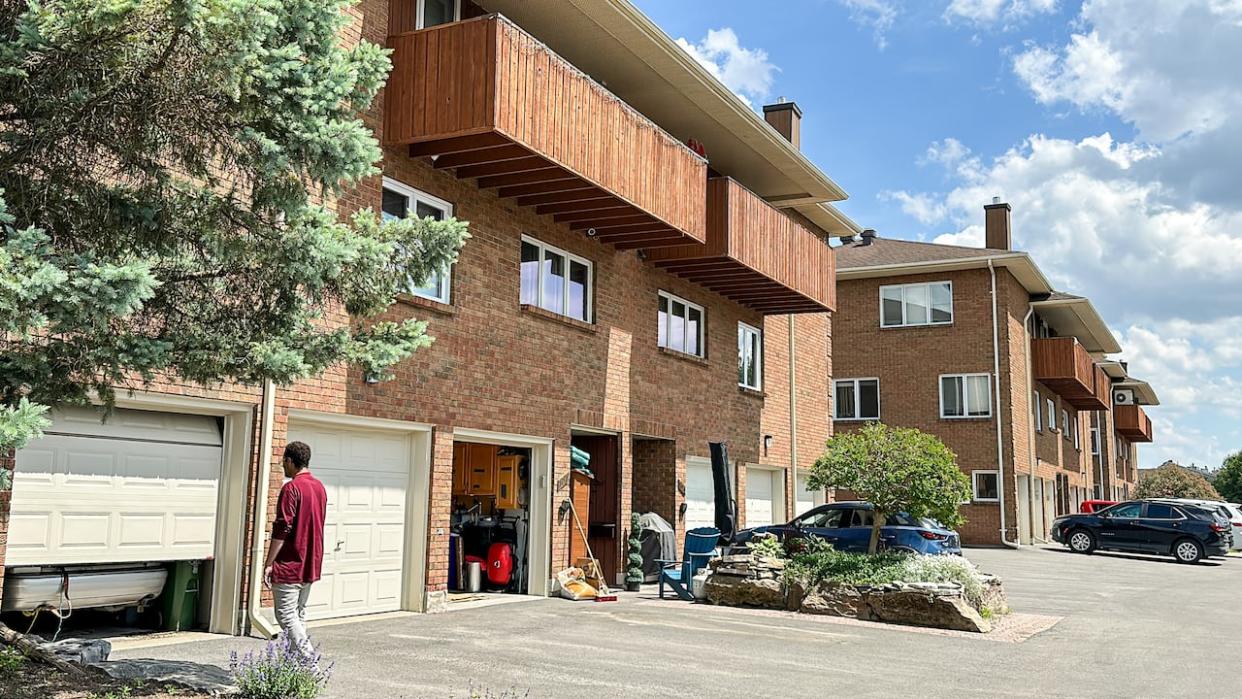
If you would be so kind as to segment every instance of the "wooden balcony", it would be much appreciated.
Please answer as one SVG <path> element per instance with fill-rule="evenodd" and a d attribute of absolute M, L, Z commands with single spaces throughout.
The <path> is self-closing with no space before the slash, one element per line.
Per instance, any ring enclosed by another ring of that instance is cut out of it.
<path fill-rule="evenodd" d="M 707 239 L 705 244 L 693 244 L 646 251 L 648 261 L 743 304 L 769 314 L 831 311 L 835 305 L 835 259 L 829 244 L 794 221 L 730 178 L 709 179 L 707 187 Z"/>
<path fill-rule="evenodd" d="M 432 157 L 435 168 L 454 171 L 459 178 L 477 178 L 478 187 L 498 189 L 498 194 L 583 231 L 593 229 L 597 239 L 622 247 L 652 247 L 705 241 L 706 161 L 503 16 L 492 15 L 405 33 L 397 21 L 388 42 L 394 67 L 386 88 L 383 139 L 386 145 L 408 145 L 411 157 Z"/>
<path fill-rule="evenodd" d="M 1110 380 L 1104 371 L 1096 365 L 1089 353 L 1072 337 L 1038 338 L 1032 340 L 1031 350 L 1034 379 L 1043 383 L 1054 390 L 1072 406 L 1081 410 L 1106 410 L 1111 406 Z"/>
<path fill-rule="evenodd" d="M 1121 405 L 1114 407 L 1114 424 L 1117 432 L 1133 442 L 1149 442 L 1153 441 L 1152 425 L 1150 419 L 1139 405 Z"/>

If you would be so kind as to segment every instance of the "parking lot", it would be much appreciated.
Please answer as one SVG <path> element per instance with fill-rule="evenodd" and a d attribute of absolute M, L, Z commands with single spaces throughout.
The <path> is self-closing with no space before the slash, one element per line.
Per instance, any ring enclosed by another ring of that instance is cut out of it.
<path fill-rule="evenodd" d="M 1215 560 L 1198 566 L 1178 565 L 1170 559 L 1107 553 L 1085 556 L 1050 548 L 968 550 L 971 560 L 1004 578 L 1012 607 L 1019 613 L 1059 617 L 1051 627 L 1021 642 L 780 613 L 708 607 L 653 599 L 645 593 L 612 604 L 541 600 L 428 615 L 412 615 L 316 628 L 312 633 L 336 667 L 328 697 L 468 697 L 471 686 L 538 697 L 705 696 L 1092 696 L 1143 697 L 1236 695 L 1238 658 L 1242 656 L 1242 559 Z M 230 649 L 257 646 L 249 639 L 222 638 L 118 653 L 116 657 L 145 657 L 223 663 Z"/>

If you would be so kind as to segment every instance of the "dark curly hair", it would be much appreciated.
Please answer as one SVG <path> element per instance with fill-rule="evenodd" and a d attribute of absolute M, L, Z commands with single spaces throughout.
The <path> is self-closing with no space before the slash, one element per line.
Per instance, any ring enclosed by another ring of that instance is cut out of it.
<path fill-rule="evenodd" d="M 295 468 L 300 469 L 308 468 L 311 458 L 311 448 L 306 443 L 299 441 L 288 442 L 284 451 L 284 456 L 290 460 Z"/>

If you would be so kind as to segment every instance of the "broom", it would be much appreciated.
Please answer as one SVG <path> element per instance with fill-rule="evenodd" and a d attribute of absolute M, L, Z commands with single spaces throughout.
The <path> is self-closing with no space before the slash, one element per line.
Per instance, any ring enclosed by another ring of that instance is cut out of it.
<path fill-rule="evenodd" d="M 587 550 L 588 556 L 597 571 L 603 572 L 590 547 L 588 538 L 571 499 L 567 499 L 566 501 L 573 516 L 577 529 L 582 537 Z M 601 578 L 600 583 L 600 587 L 594 601 L 599 602 L 604 602 L 617 601 L 617 595 L 609 589 L 606 582 Z"/>

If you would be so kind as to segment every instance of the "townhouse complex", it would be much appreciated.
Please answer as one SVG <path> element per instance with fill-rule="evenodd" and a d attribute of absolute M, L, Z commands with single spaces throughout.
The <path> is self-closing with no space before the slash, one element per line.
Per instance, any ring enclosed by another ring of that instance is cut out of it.
<path fill-rule="evenodd" d="M 470 237 L 455 265 L 400 296 L 383 319 L 425 318 L 435 342 L 382 378 L 345 366 L 292 386 L 212 388 L 162 383 L 121 399 L 107 424 L 90 410 L 60 410 L 46 436 L 16 453 L 13 492 L 0 497 L 0 608 L 14 612 L 40 600 L 41 581 L 107 576 L 154 599 L 171 575 L 195 576 L 199 595 L 196 624 L 222 634 L 271 629 L 259 568 L 282 479 L 279 459 L 287 441 L 305 441 L 329 497 L 323 581 L 313 587 L 310 618 L 450 608 L 466 584 L 464 572 L 499 543 L 511 546 L 513 571 L 499 586 L 514 594 L 548 595 L 555 572 L 593 552 L 608 583 L 621 580 L 631 512 L 660 514 L 678 533 L 715 521 L 709 442 L 725 442 L 742 526 L 782 522 L 826 499 L 806 487 L 806 475 L 831 434 L 874 420 L 923 429 L 944 439 L 974 481 L 963 540 L 978 544 L 1045 539 L 1051 517 L 1091 497 L 1125 497 L 1136 479 L 1135 444 L 1152 439 L 1142 405 L 1157 404 L 1152 389 L 1105 356 L 1121 349 L 1088 300 L 1055 291 L 1028 255 L 1011 249 L 1008 205 L 987 206 L 987 249 L 893 241 L 863 230 L 831 206 L 847 194 L 799 150 L 801 111 L 786 100 L 755 111 L 730 92 L 628 2 L 616 0 L 361 0 L 348 41 L 364 39 L 389 47 L 394 71 L 366 118 L 383 146 L 382 172 L 334 202 L 340 217 L 368 207 L 388 217 L 454 217 L 469 222 Z"/>
<path fill-rule="evenodd" d="M 957 455 L 959 466 L 971 476 L 972 499 L 961 507 L 968 523 L 961 530 L 964 544 L 1029 543 L 1048 540 L 1048 527 L 1055 516 L 1076 511 L 1084 499 L 1125 499 L 1137 480 L 1135 444 L 1152 440 L 1151 422 L 1141 407 L 1159 403 L 1149 384 L 1129 375 L 1124 363 L 1104 358 L 1122 348 L 1088 299 L 1055 290 L 1030 255 L 1012 249 L 1010 204 L 996 202 L 985 206 L 985 248 L 883 239 L 870 229 L 846 238 L 837 252 L 839 305 L 834 316 L 834 427 L 845 432 L 872 420 L 936 434 Z"/>
<path fill-rule="evenodd" d="M 390 217 L 454 217 L 468 222 L 471 236 L 455 265 L 400 297 L 385 319 L 425 318 L 435 342 L 382 380 L 347 366 L 293 386 L 219 390 L 164 384 L 120 400 L 120 410 L 104 425 L 91 410 L 62 410 L 45 438 L 18 452 L 4 558 L 4 609 L 22 609 L 41 580 L 101 572 L 158 591 L 169 561 L 193 561 L 202 589 L 201 623 L 213 631 L 239 633 L 267 623 L 259 568 L 282 477 L 279 461 L 285 442 L 301 439 L 313 448 L 312 469 L 329 491 L 324 575 L 308 605 L 311 618 L 447 607 L 469 560 L 485 559 L 493 543 L 510 544 L 514 568 L 502 587 L 513 593 L 547 595 L 553 573 L 593 552 L 610 584 L 620 580 L 631 511 L 658 513 L 680 533 L 715 521 L 709 442 L 727 442 L 740 519 L 748 524 L 781 522 L 824 498 L 805 489 L 805 473 L 831 434 L 829 384 L 835 277 L 829 238 L 860 230 L 830 205 L 846 193 L 798 151 L 800 111 L 792 102 L 771 105 L 763 116 L 744 104 L 630 4 L 610 1 L 362 0 L 347 42 L 365 39 L 389 47 L 394 70 L 366 119 L 383 146 L 382 173 L 335 202 L 340 217 L 366 207 Z"/>

